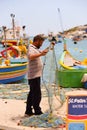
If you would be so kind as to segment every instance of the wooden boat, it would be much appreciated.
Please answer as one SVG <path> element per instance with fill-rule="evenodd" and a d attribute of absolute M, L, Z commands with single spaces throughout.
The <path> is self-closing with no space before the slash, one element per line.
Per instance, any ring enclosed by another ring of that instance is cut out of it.
<path fill-rule="evenodd" d="M 27 55 L 26 58 L 24 57 L 25 58 L 21 57 L 21 56 L 20 52 L 17 47 L 13 46 L 11 47 L 9 47 L 0 52 L 1 55 L 0 60 L 0 84 L 14 83 L 14 82 L 16 83 L 23 80 L 26 75 L 27 71 L 27 66 L 28 62 L 27 59 Z"/>
<path fill-rule="evenodd" d="M 60 60 L 59 61 L 60 66 L 66 69 L 75 69 L 73 66 L 73 65 L 75 61 L 75 60 L 68 51 L 64 51 L 61 56 Z"/>
<path fill-rule="evenodd" d="M 12 58 L 20 57 L 21 56 L 20 51 L 21 50 L 18 50 L 17 46 L 13 46 L 9 47 L 0 52 L 3 58 L 8 58 L 6 57 L 11 58 L 14 57 Z"/>
<path fill-rule="evenodd" d="M 13 64 L 17 64 L 21 63 L 19 64 L 27 62 L 27 55 L 25 55 L 21 54 L 21 52 L 19 48 L 17 47 L 19 46 L 10 46 L 12 47 L 8 47 L 0 52 L 0 53 L 3 59 L 4 57 L 6 60 L 7 56 L 9 60 L 10 58 L 10 63 Z"/>
<path fill-rule="evenodd" d="M 0 52 L 0 57 L 1 55 L 0 60 L 0 84 L 14 83 L 14 82 L 16 83 L 23 80 L 25 78 L 27 71 L 27 66 L 28 62 L 27 59 L 27 55 L 26 57 L 22 57 L 21 54 L 21 53 L 17 46 L 10 46 L 12 47 L 7 47 L 3 50 Z"/>
<path fill-rule="evenodd" d="M 82 40 L 81 36 L 76 36 L 71 39 L 75 42 L 79 42 L 78 41 Z"/>
<path fill-rule="evenodd" d="M 82 64 L 78 63 L 81 61 L 79 61 L 72 57 L 72 56 L 66 49 L 62 54 L 59 61 L 60 66 L 58 70 L 56 70 L 56 73 L 58 81 L 59 81 L 59 85 L 63 87 L 74 87 L 78 88 L 79 87 L 83 87 L 84 85 L 85 84 L 81 82 L 81 80 L 83 77 L 86 72 L 87 74 L 87 61 L 84 61 L 80 63 Z M 75 63 L 76 61 L 77 63 Z"/>
<path fill-rule="evenodd" d="M 69 70 L 74 69 L 83 69 L 87 68 L 87 64 L 86 60 L 82 61 L 79 61 L 77 60 L 73 57 L 72 56 L 70 53 L 71 52 L 65 51 L 64 51 L 61 56 L 59 63 L 61 66 L 62 67 L 66 69 L 71 69 Z"/>
<path fill-rule="evenodd" d="M 5 65 L 1 65 L 0 68 L 0 84 L 7 84 L 12 83 L 16 83 L 24 79 L 26 75 L 27 71 L 27 64 L 29 63 L 25 62 L 27 63 L 17 64 L 11 64 L 7 66 Z"/>
<path fill-rule="evenodd" d="M 2 40 L 1 42 L 3 45 L 4 47 L 6 43 L 7 46 L 10 46 L 12 44 L 13 45 L 17 45 L 18 41 L 17 39 L 5 39 L 7 40 Z"/>

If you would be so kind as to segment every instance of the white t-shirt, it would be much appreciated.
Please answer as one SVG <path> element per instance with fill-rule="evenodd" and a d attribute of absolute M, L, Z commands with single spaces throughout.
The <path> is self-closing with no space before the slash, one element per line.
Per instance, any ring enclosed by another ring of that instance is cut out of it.
<path fill-rule="evenodd" d="M 28 79 L 35 79 L 33 78 L 41 77 L 42 73 L 43 64 L 42 63 L 41 57 L 37 57 L 39 58 L 35 58 L 34 60 L 30 60 L 29 58 L 28 71 Z M 40 53 L 40 50 L 32 44 L 30 44 L 28 50 L 28 59 L 30 55 Z"/>

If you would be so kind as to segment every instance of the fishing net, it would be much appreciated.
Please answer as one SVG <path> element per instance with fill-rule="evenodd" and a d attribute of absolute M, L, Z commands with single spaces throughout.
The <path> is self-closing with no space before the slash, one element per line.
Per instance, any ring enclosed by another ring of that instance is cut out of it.
<path fill-rule="evenodd" d="M 45 113 L 43 114 L 38 116 L 34 116 L 27 118 L 26 118 L 22 120 L 21 120 L 20 124 L 24 126 L 33 127 L 38 127 L 47 128 L 51 127 L 56 128 L 54 127 L 64 128 L 66 124 L 64 119 L 61 117 L 55 117 L 57 116 L 52 117 L 51 118 L 50 113 Z"/>

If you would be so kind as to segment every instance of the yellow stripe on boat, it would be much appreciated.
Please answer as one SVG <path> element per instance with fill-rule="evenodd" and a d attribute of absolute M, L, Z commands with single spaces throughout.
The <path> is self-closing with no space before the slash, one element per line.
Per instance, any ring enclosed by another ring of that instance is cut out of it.
<path fill-rule="evenodd" d="M 27 67 L 26 69 L 19 70 L 8 72 L 4 72 L 2 73 L 1 71 L 0 75 L 4 75 L 17 73 L 24 71 L 27 71 Z"/>
<path fill-rule="evenodd" d="M 28 65 L 27 61 L 26 63 L 20 64 L 14 64 L 12 67 L 11 65 L 7 66 L 3 65 L 4 66 L 0 66 L 0 70 L 2 68 L 11 68 L 19 66 L 23 66 Z"/>
<path fill-rule="evenodd" d="M 59 59 L 59 63 L 63 68 L 73 70 L 71 69 L 76 69 L 73 67 L 73 63 L 69 63 L 72 62 L 73 62 L 74 58 L 72 57 L 68 51 L 64 51 L 61 56 L 60 61 Z M 72 61 L 69 61 L 69 58 L 68 60 L 68 64 L 65 64 L 64 61 L 66 55 L 69 55 Z M 69 65 L 70 64 L 72 65 Z"/>

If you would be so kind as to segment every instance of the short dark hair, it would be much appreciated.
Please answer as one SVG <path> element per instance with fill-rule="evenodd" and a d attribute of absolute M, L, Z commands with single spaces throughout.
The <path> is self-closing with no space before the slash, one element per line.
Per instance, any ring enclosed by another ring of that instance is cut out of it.
<path fill-rule="evenodd" d="M 33 38 L 33 42 L 38 41 L 44 41 L 44 39 L 41 35 L 37 35 Z"/>

